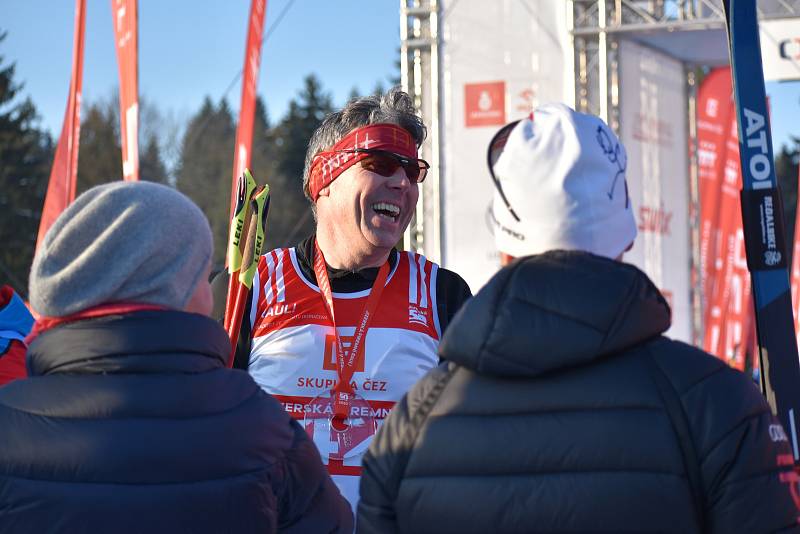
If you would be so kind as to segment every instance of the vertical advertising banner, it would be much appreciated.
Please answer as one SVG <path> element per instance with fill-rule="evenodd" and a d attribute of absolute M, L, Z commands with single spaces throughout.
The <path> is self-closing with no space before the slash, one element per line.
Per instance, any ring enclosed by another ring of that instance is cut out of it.
<path fill-rule="evenodd" d="M 138 31 L 137 0 L 111 0 L 120 85 L 119 93 L 120 103 L 120 128 L 123 171 L 123 179 L 129 181 L 137 181 L 139 177 L 138 132 Z"/>
<path fill-rule="evenodd" d="M 716 203 L 716 221 L 713 225 L 717 237 L 710 242 L 709 252 L 704 319 L 704 332 L 703 348 L 738 369 L 744 369 L 749 323 L 751 319 L 751 281 L 746 262 L 740 200 L 742 181 L 736 120 L 733 110 L 733 102 L 728 102 L 729 111 L 724 150 L 724 162 L 717 190 L 707 188 L 705 200 L 701 195 L 701 204 Z"/>
<path fill-rule="evenodd" d="M 487 166 L 487 149 L 492 136 L 506 123 L 527 116 L 535 106 L 549 102 L 564 102 L 567 87 L 572 85 L 571 58 L 571 50 L 566 21 L 568 3 L 549 0 L 527 0 L 523 2 L 487 2 L 483 0 L 444 0 L 439 11 L 445 14 L 440 31 L 441 105 L 439 112 L 441 131 L 441 164 L 440 187 L 441 209 L 441 264 L 458 272 L 476 292 L 499 268 L 499 255 L 494 244 L 491 208 L 494 190 Z M 425 117 L 426 121 L 437 119 Z"/>
<path fill-rule="evenodd" d="M 243 73 L 242 88 L 240 110 L 236 136 L 231 192 L 230 211 L 231 216 L 235 207 L 237 188 L 237 179 L 250 164 L 254 122 L 257 82 L 260 63 L 262 38 L 266 7 L 266 0 L 252 0 L 249 18 Z"/>
<path fill-rule="evenodd" d="M 666 335 L 691 343 L 690 276 L 691 265 L 689 219 L 689 191 L 685 76 L 682 64 L 662 53 L 629 41 L 621 41 L 619 48 L 620 88 L 620 137 L 628 152 L 627 180 L 639 232 L 633 248 L 624 256 L 624 260 L 637 266 L 647 273 L 666 298 L 672 310 L 672 326 Z"/>
<path fill-rule="evenodd" d="M 84 49 L 85 11 L 85 0 L 76 0 L 71 78 L 66 109 L 61 132 L 56 149 L 41 217 L 36 246 L 40 246 L 47 231 L 58 216 L 75 198 L 80 132 L 80 114 Z"/>
<path fill-rule="evenodd" d="M 701 83 L 697 95 L 697 153 L 700 205 L 699 219 L 700 227 L 700 278 L 704 302 L 711 293 L 712 269 L 714 269 L 712 252 L 717 250 L 716 246 L 719 233 L 719 197 L 722 184 L 725 159 L 725 152 L 732 109 L 732 84 L 729 66 L 712 70 Z"/>
<path fill-rule="evenodd" d="M 798 342 L 800 348 L 800 231 L 800 216 L 796 215 L 794 239 L 791 273 L 792 306 L 794 317 L 795 330 Z M 798 178 L 798 187 L 800 187 L 800 175 Z"/>

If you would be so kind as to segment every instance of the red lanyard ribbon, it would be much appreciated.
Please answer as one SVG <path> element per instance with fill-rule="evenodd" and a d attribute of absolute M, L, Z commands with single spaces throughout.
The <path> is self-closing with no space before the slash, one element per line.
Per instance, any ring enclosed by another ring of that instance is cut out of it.
<path fill-rule="evenodd" d="M 368 330 L 370 322 L 382 295 L 389 271 L 389 264 L 388 259 L 380 268 L 356 328 L 353 341 L 349 350 L 345 350 L 337 328 L 332 292 L 324 257 L 315 239 L 314 270 L 324 303 L 332 321 L 335 339 L 334 349 L 336 357 L 338 380 L 333 392 L 334 400 L 334 414 L 339 417 L 345 417 L 349 415 L 350 398 L 353 391 L 350 383 L 355 370 L 356 363 L 364 352 L 364 339 Z"/>

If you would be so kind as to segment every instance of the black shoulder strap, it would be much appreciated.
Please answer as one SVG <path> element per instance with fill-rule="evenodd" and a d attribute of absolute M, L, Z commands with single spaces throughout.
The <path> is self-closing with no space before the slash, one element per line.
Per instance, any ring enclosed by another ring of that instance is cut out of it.
<path fill-rule="evenodd" d="M 706 531 L 705 512 L 705 500 L 699 461 L 684 409 L 677 392 L 655 360 L 652 354 L 648 353 L 648 364 L 650 368 L 652 377 L 658 389 L 660 396 L 664 403 L 668 417 L 677 436 L 679 445 L 681 449 L 688 480 L 693 498 L 696 518 L 702 532 Z"/>
<path fill-rule="evenodd" d="M 417 410 L 411 417 L 402 437 L 402 441 L 395 452 L 395 461 L 385 486 L 392 489 L 396 495 L 401 481 L 404 477 L 408 461 L 413 451 L 413 446 L 421 428 L 445 387 L 455 372 L 456 366 L 450 363 L 445 363 L 448 371 L 439 377 L 420 404 Z M 405 399 L 407 400 L 407 393 Z"/>

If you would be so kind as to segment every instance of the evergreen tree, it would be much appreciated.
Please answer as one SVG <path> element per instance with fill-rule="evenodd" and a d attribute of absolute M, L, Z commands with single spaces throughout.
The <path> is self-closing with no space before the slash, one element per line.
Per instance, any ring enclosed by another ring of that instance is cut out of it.
<path fill-rule="evenodd" d="M 283 221 L 287 214 L 285 199 L 287 179 L 279 169 L 279 160 L 280 148 L 276 142 L 275 131 L 271 128 L 265 105 L 261 97 L 257 97 L 255 113 L 251 161 L 251 171 L 258 184 L 267 183 L 270 187 L 271 202 L 263 251 L 282 246 L 287 246 Z"/>
<path fill-rule="evenodd" d="M 22 86 L 14 81 L 15 64 L 5 64 L 4 57 L 0 54 L 0 244 L 0 283 L 8 283 L 23 297 L 27 297 L 27 281 L 36 241 L 39 222 L 53 155 L 53 144 L 49 135 L 36 127 L 38 119 L 36 110 L 29 98 L 17 99 Z M 4 39 L 6 34 L 0 30 L 0 44 Z"/>
<path fill-rule="evenodd" d="M 357 86 L 353 86 L 350 91 L 348 97 L 348 102 L 357 99 L 361 96 L 362 96 L 360 91 Z"/>
<path fill-rule="evenodd" d="M 165 159 L 165 148 L 168 142 L 165 138 L 169 136 L 170 126 L 156 105 L 144 96 L 139 95 L 139 173 L 140 179 L 170 185 L 172 184 L 171 176 Z"/>
<path fill-rule="evenodd" d="M 277 149 L 277 172 L 270 184 L 274 192 L 269 221 L 269 236 L 268 244 L 272 246 L 293 246 L 300 240 L 314 231 L 315 226 L 309 203 L 302 190 L 302 179 L 308 143 L 313 133 L 321 123 L 322 119 L 334 109 L 330 95 L 322 90 L 319 80 L 312 74 L 305 78 L 303 88 L 297 98 L 290 101 L 288 113 L 273 130 L 272 141 Z"/>
<path fill-rule="evenodd" d="M 79 151 L 77 195 L 96 185 L 123 179 L 119 111 L 119 97 L 117 91 L 113 91 L 107 99 L 102 99 L 90 104 L 83 110 Z M 169 184 L 169 175 L 161 155 L 161 150 L 157 134 L 160 115 L 157 109 L 144 98 L 140 98 L 140 116 L 144 121 L 140 120 L 139 138 L 145 137 L 145 143 L 139 143 L 139 179 Z"/>
<path fill-rule="evenodd" d="M 302 182 L 302 175 L 308 143 L 312 135 L 326 115 L 333 111 L 331 96 L 327 93 L 323 92 L 319 80 L 312 74 L 304 78 L 304 88 L 300 91 L 299 98 L 290 101 L 288 114 L 277 127 L 277 141 L 281 149 L 279 169 L 287 175 L 298 177 Z"/>
<path fill-rule="evenodd" d="M 398 47 L 396 57 L 397 59 L 393 62 L 394 70 L 391 76 L 386 77 L 390 85 L 391 86 L 397 86 L 401 85 L 401 69 L 402 65 L 401 60 L 401 49 L 402 48 Z"/>
<path fill-rule="evenodd" d="M 146 145 L 144 151 L 140 153 L 139 164 L 139 179 L 149 181 L 160 183 L 167 185 L 169 181 L 167 169 L 161 157 L 161 153 L 157 137 L 155 135 L 151 135 L 148 140 Z"/>
<path fill-rule="evenodd" d="M 81 123 L 76 196 L 94 186 L 122 179 L 122 158 L 119 131 L 119 124 L 118 99 L 112 95 L 109 99 L 96 101 L 85 108 L 85 114 Z"/>
<path fill-rule="evenodd" d="M 386 90 L 383 84 L 379 79 L 375 84 L 375 85 L 373 89 L 372 94 L 376 96 L 380 96 L 384 94 Z"/>
<path fill-rule="evenodd" d="M 250 169 L 257 183 L 269 183 L 271 187 L 276 175 L 278 165 L 277 156 L 278 152 L 275 143 L 264 100 L 259 96 L 256 100 L 251 154 Z"/>
<path fill-rule="evenodd" d="M 190 120 L 183 137 L 180 160 L 176 170 L 176 184 L 178 189 L 194 200 L 208 217 L 214 239 L 214 270 L 222 269 L 227 244 L 231 187 L 231 177 L 235 136 L 235 129 L 233 119 L 227 103 L 223 100 L 216 107 L 207 96 L 201 108 Z"/>

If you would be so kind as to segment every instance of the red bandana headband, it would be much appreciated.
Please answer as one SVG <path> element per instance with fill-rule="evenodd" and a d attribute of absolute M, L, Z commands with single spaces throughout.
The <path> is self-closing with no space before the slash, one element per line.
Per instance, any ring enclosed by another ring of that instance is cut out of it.
<path fill-rule="evenodd" d="M 391 152 L 412 159 L 417 159 L 417 146 L 411 134 L 403 128 L 394 124 L 373 124 L 353 130 L 328 150 L 316 154 L 313 159 L 309 173 L 308 188 L 312 200 L 316 201 L 322 188 L 327 186 L 349 167 L 367 157 L 368 153 L 351 152 L 357 149 L 376 149 Z"/>

